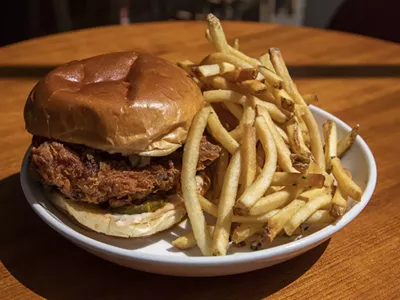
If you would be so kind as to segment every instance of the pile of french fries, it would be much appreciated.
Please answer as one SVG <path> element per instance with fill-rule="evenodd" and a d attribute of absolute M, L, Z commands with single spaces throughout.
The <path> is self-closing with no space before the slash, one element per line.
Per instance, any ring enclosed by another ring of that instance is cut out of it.
<path fill-rule="evenodd" d="M 323 125 L 324 144 L 317 123 L 308 106 L 318 101 L 316 95 L 301 95 L 289 74 L 279 48 L 271 48 L 258 59 L 247 56 L 239 50 L 239 41 L 235 40 L 232 46 L 228 44 L 221 23 L 213 14 L 207 17 L 206 39 L 215 47 L 216 52 L 207 56 L 198 64 L 186 60 L 177 64 L 187 71 L 203 92 L 205 105 L 193 120 L 184 149 L 181 183 L 183 196 L 193 231 L 173 241 L 173 245 L 180 249 L 187 249 L 197 245 L 204 256 L 215 255 L 226 255 L 228 248 L 232 243 L 241 244 L 254 235 L 258 236 L 255 248 L 261 248 L 265 243 L 273 241 L 278 235 L 296 236 L 303 224 L 327 226 L 345 214 L 349 198 L 360 202 L 363 190 L 352 180 L 351 173 L 342 166 L 340 159 L 352 145 L 359 131 L 358 125 L 338 142 L 335 122 L 327 120 Z M 200 141 L 205 130 L 224 148 L 213 170 L 212 188 L 204 197 L 196 193 L 196 169 L 199 153 Z M 237 119 L 237 126 L 231 129 L 222 116 L 216 113 L 216 106 L 222 107 Z M 216 218 L 215 225 L 207 224 L 204 212 Z"/>

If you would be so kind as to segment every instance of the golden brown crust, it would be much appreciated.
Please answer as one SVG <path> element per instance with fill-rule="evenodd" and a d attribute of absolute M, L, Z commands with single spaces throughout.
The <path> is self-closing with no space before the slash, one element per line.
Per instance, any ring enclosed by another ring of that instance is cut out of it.
<path fill-rule="evenodd" d="M 118 152 L 125 154 L 140 153 L 144 152 L 150 156 L 168 155 L 184 143 L 193 118 L 202 105 L 203 101 L 201 92 L 189 75 L 173 64 L 160 58 L 147 54 L 132 52 L 120 52 L 107 54 L 79 61 L 70 62 L 53 70 L 37 84 L 30 94 L 25 107 L 24 116 L 27 130 L 32 134 L 83 145 L 112 153 Z"/>

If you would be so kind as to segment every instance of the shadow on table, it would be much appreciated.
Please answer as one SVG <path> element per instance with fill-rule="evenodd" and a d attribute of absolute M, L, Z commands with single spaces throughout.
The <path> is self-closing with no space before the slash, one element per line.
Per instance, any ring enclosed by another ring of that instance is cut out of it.
<path fill-rule="evenodd" d="M 289 70 L 293 78 L 310 78 L 329 77 L 333 78 L 337 77 L 346 78 L 358 77 L 362 78 L 377 77 L 400 77 L 400 65 L 313 65 L 297 65 L 295 66 L 289 66 Z M 14 78 L 41 78 L 57 66 L 52 65 L 20 65 L 14 65 L 0 66 L 0 77 Z"/>
<path fill-rule="evenodd" d="M 0 250 L 0 260 L 13 277 L 29 289 L 41 296 L 48 299 L 113 299 L 132 298 L 141 299 L 166 298 L 171 297 L 175 299 L 233 299 L 242 298 L 245 293 L 247 299 L 259 299 L 270 295 L 283 288 L 303 275 L 321 256 L 328 245 L 328 241 L 300 256 L 291 260 L 269 268 L 240 275 L 210 278 L 185 278 L 155 275 L 129 269 L 112 264 L 87 253 L 64 239 L 49 227 L 36 216 L 25 200 L 19 181 L 19 174 L 15 174 L 0 181 L 0 235 L 2 240 Z"/>

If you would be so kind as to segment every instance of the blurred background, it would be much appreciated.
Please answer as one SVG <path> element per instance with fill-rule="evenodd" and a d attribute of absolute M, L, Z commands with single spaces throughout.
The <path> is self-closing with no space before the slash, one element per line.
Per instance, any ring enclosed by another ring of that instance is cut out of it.
<path fill-rule="evenodd" d="M 171 20 L 203 20 L 206 14 L 211 12 L 224 20 L 239 20 L 321 28 L 326 28 L 366 35 L 396 42 L 400 42 L 399 22 L 400 12 L 400 0 L 17 0 L 11 1 L 2 1 L 0 13 L 1 31 L 0 46 L 31 38 L 59 32 L 106 25 Z"/>

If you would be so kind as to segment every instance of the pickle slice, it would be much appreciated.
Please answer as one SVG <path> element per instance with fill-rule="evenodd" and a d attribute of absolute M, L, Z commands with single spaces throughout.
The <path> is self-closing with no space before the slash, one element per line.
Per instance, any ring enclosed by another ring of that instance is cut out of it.
<path fill-rule="evenodd" d="M 160 208 L 161 208 L 167 203 L 163 200 L 154 200 L 152 201 L 148 201 L 141 204 L 135 205 L 123 206 L 115 208 L 111 208 L 110 211 L 113 213 L 123 214 L 127 214 L 131 215 L 144 213 L 149 212 L 153 212 Z"/>

